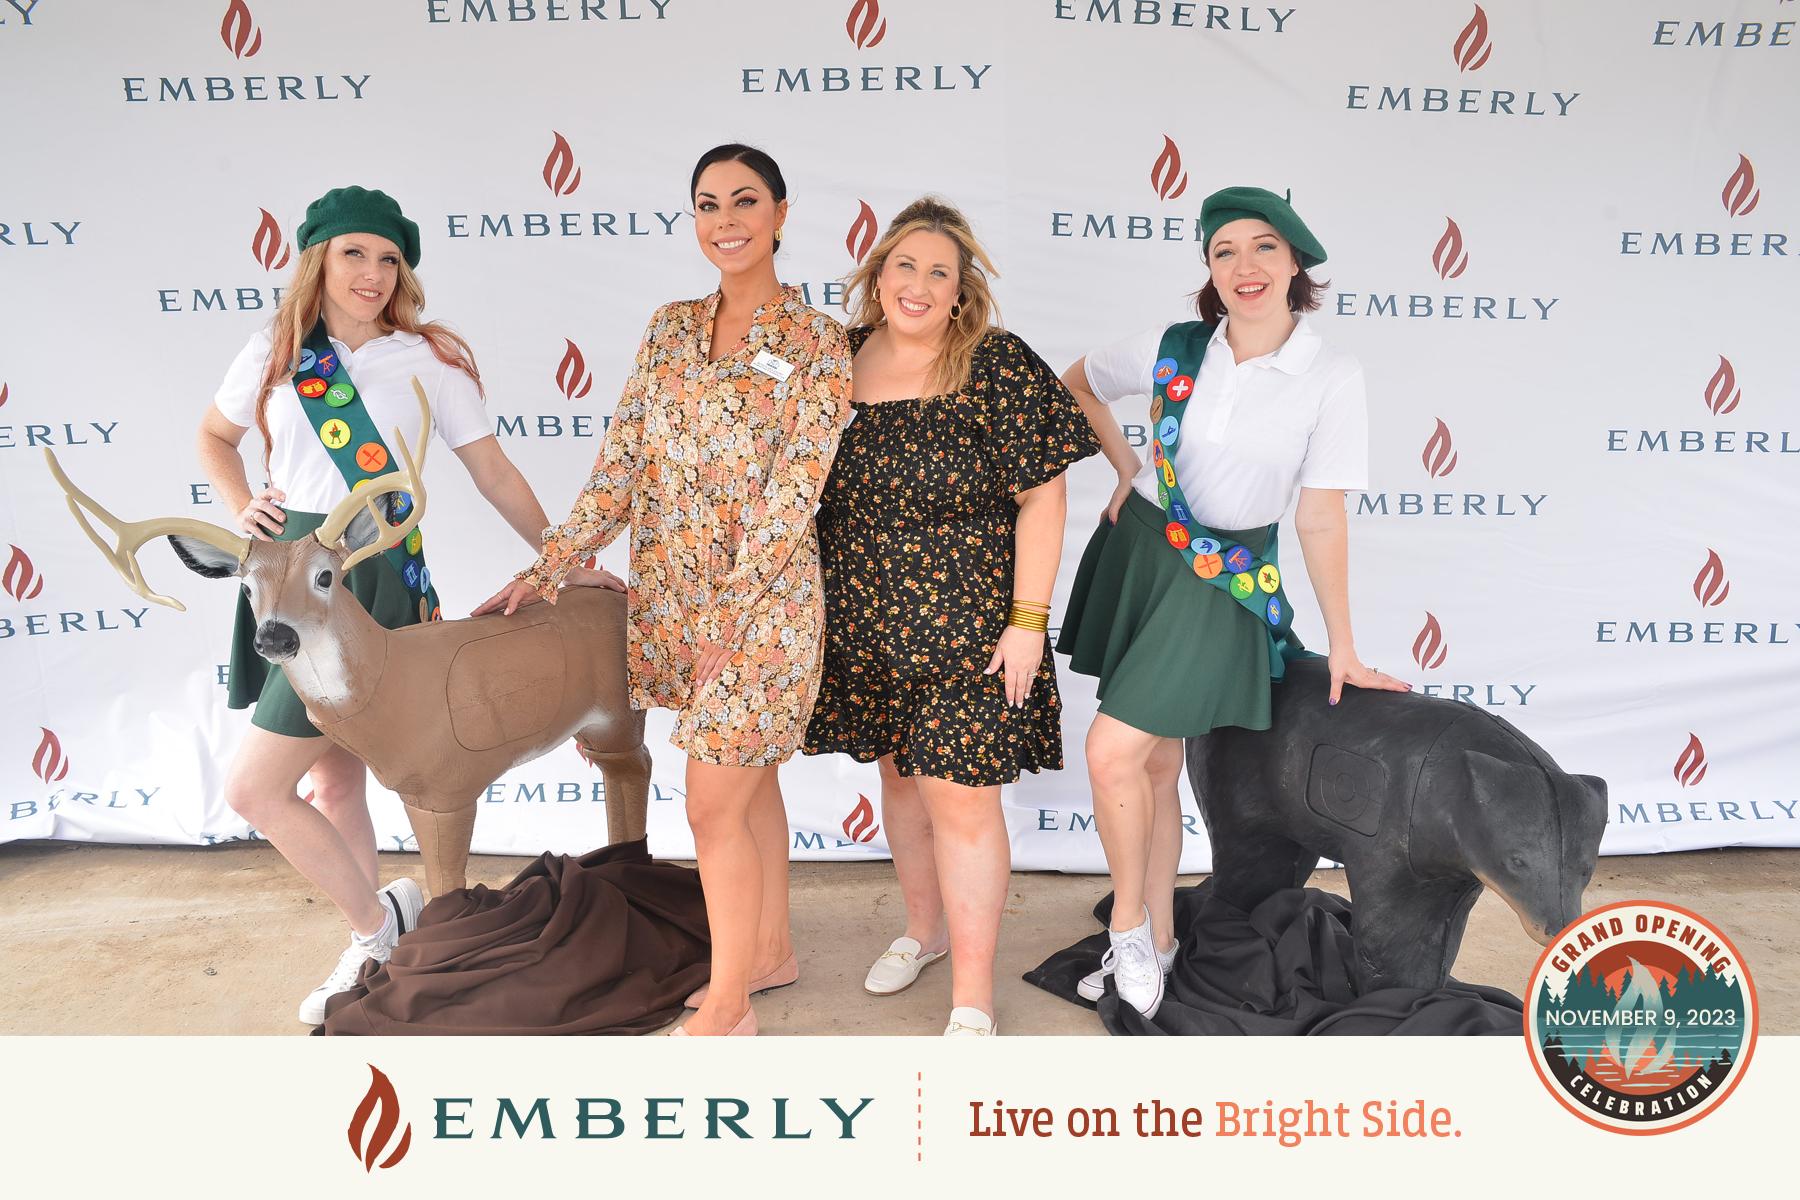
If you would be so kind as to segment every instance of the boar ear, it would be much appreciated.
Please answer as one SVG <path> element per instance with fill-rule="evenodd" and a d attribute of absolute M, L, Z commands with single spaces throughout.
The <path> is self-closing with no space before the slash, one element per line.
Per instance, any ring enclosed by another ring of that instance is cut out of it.
<path fill-rule="evenodd" d="M 1603 805 L 1608 797 L 1608 786 L 1606 781 L 1602 778 L 1590 775 L 1573 775 L 1572 777 L 1588 787 L 1599 797 Z"/>
<path fill-rule="evenodd" d="M 205 541 L 179 534 L 172 534 L 167 537 L 179 560 L 190 570 L 206 578 L 218 579 L 239 575 L 243 565 L 237 557 Z"/>
<path fill-rule="evenodd" d="M 1506 810 L 1518 810 L 1525 819 L 1535 819 L 1543 814 L 1532 814 L 1522 806 L 1532 794 L 1546 792 L 1544 772 L 1535 761 L 1521 762 L 1499 758 L 1473 749 L 1464 751 L 1470 773 L 1472 797 L 1480 804 Z"/>

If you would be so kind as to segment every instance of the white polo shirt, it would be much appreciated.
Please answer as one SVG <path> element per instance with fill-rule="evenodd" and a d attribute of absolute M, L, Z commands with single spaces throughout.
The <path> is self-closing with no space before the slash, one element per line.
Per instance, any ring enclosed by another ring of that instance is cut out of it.
<path fill-rule="evenodd" d="M 398 332 L 369 341 L 354 352 L 335 338 L 329 339 L 389 450 L 399 453 L 392 441 L 396 426 L 410 442 L 417 437 L 420 415 L 410 379 L 416 375 L 426 390 L 436 438 L 452 450 L 493 433 L 479 389 L 464 371 L 439 361 L 422 335 Z M 271 392 L 266 413 L 270 434 L 270 483 L 288 496 L 284 506 L 303 512 L 328 512 L 349 490 L 303 410 L 290 381 L 281 383 Z M 254 429 L 257 392 L 273 340 L 266 327 L 256 333 L 232 363 L 215 396 L 214 405 L 230 422 Z M 252 481 L 258 477 L 255 467 L 247 461 Z"/>
<path fill-rule="evenodd" d="M 1303 314 L 1285 343 L 1273 353 L 1235 364 L 1222 321 L 1212 336 L 1183 419 L 1174 466 L 1197 522 L 1214 529 L 1246 529 L 1279 521 L 1299 487 L 1363 490 L 1367 487 L 1367 420 L 1362 367 L 1353 357 L 1326 346 Z M 1154 388 L 1152 373 L 1166 326 L 1159 326 L 1087 354 L 1084 365 L 1090 389 L 1107 405 L 1129 397 L 1150 397 Z M 1148 454 L 1133 486 L 1144 497 L 1158 504 L 1155 468 Z"/>

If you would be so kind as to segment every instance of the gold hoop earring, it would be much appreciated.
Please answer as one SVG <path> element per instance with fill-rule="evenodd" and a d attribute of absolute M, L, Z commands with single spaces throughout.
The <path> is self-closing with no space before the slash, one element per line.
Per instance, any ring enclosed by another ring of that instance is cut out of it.
<path fill-rule="evenodd" d="M 880 299 L 879 289 L 878 285 L 871 285 L 871 297 L 874 302 L 879 303 Z"/>
<path fill-rule="evenodd" d="M 779 246 L 782 239 L 783 233 L 782 229 L 779 226 L 774 232 L 773 238 L 776 245 Z"/>
<path fill-rule="evenodd" d="M 950 316 L 953 321 L 959 318 L 962 310 L 962 306 L 959 302 L 952 305 L 950 311 Z"/>

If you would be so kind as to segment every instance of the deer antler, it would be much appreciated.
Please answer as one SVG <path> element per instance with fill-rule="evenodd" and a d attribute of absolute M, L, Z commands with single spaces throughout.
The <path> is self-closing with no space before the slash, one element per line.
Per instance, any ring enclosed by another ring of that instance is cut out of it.
<path fill-rule="evenodd" d="M 69 509 L 84 532 L 134 592 L 146 599 L 185 612 L 182 602 L 149 590 L 136 555 L 146 541 L 159 536 L 180 535 L 195 538 L 236 557 L 241 566 L 250 549 L 249 539 L 208 523 L 186 518 L 163 518 L 129 523 L 121 521 L 72 484 L 52 451 L 46 447 L 44 453 L 52 473 L 65 494 Z M 117 535 L 117 546 L 110 548 L 89 522 L 87 512 L 91 514 Z"/>
<path fill-rule="evenodd" d="M 314 535 L 323 545 L 339 548 L 347 527 L 361 509 L 366 509 L 384 533 L 346 558 L 342 568 L 345 573 L 361 562 L 406 537 L 421 521 L 425 505 L 425 494 L 422 471 L 431 425 L 431 415 L 425 391 L 416 376 L 411 381 L 420 406 L 419 456 L 416 462 L 399 428 L 393 430 L 397 449 L 396 456 L 404 461 L 406 468 L 377 477 L 358 487 L 329 513 Z M 410 492 L 413 504 L 407 518 L 397 526 L 389 524 L 378 499 L 393 492 Z"/>

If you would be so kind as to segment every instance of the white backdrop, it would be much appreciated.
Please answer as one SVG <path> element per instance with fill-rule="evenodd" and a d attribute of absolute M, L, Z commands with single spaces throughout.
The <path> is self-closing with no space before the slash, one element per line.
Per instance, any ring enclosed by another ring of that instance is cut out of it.
<path fill-rule="evenodd" d="M 220 798 L 221 775 L 246 718 L 225 709 L 222 675 L 234 588 L 188 575 L 161 545 L 144 552 L 152 584 L 187 600 L 187 614 L 139 603 L 74 531 L 36 447 L 52 444 L 76 479 L 125 517 L 181 515 L 226 522 L 194 461 L 194 429 L 230 357 L 271 313 L 306 202 L 346 182 L 387 189 L 421 225 L 429 313 L 461 328 L 476 348 L 498 434 L 553 514 L 565 512 L 589 467 L 648 312 L 714 281 L 692 238 L 685 185 L 695 156 L 726 139 L 761 144 L 782 162 L 794 201 L 780 270 L 829 312 L 872 229 L 925 190 L 962 205 L 997 260 L 1004 319 L 1059 369 L 1089 348 L 1172 318 L 1203 279 L 1194 226 L 1203 196 L 1231 183 L 1285 188 L 1331 252 L 1323 331 L 1367 366 L 1374 492 L 1352 499 L 1352 605 L 1362 658 L 1453 699 L 1495 708 L 1573 769 L 1611 781 L 1608 852 L 1799 842 L 1800 573 L 1794 553 L 1800 378 L 1790 344 L 1800 278 L 1799 5 L 1777 0 L 1683 4 L 1672 21 L 1631 0 L 1289 1 L 1268 7 L 1123 0 L 566 0 L 170 0 L 152 5 L 0 0 L 0 704 L 0 837 L 196 843 L 247 836 Z M 499 781 L 480 807 L 477 850 L 583 850 L 605 839 L 597 776 L 567 747 Z M 1063 674 L 1068 768 L 1006 789 L 1019 867 L 1103 870 L 1079 747 L 1093 708 L 1092 680 Z M 441 447 L 430 470 L 432 565 L 447 611 L 464 612 L 530 558 Z M 881 856 L 873 769 L 841 759 L 797 760 L 783 770 L 798 857 Z M 662 856 L 691 854 L 667 713 L 653 715 L 652 848 Z M 1098 458 L 1074 469 L 1062 588 L 1110 485 Z M 1324 643 L 1297 552 L 1288 571 L 1307 640 Z M 382 793 L 375 805 L 385 848 L 406 844 L 399 804 Z M 1143 411 L 1120 412 L 1141 445 Z M 1209 864 L 1199 835 L 1184 865 Z"/>

